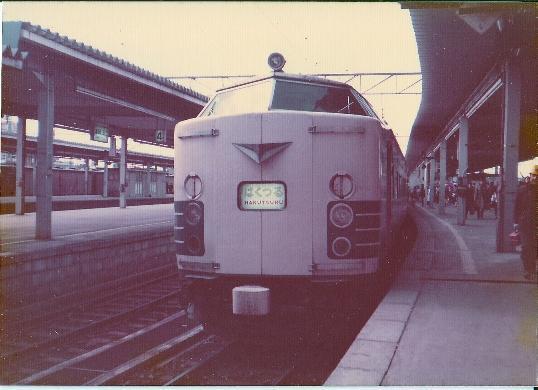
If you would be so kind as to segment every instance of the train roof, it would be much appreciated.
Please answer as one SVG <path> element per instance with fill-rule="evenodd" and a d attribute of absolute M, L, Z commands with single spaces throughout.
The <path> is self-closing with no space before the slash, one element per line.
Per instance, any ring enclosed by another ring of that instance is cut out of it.
<path fill-rule="evenodd" d="M 268 74 L 254 77 L 248 80 L 228 87 L 223 88 L 216 90 L 219 92 L 232 89 L 241 86 L 255 83 L 261 81 L 270 79 L 287 80 L 306 82 L 306 83 L 321 84 L 333 86 L 353 89 L 353 87 L 348 84 L 341 82 L 320 77 L 305 75 L 288 73 L 280 71 L 275 71 Z"/>

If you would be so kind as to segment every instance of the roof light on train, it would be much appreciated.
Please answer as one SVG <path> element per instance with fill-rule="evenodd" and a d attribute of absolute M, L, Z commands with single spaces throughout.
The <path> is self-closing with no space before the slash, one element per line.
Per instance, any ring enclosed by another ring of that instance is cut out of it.
<path fill-rule="evenodd" d="M 286 62 L 283 55 L 279 53 L 275 52 L 275 53 L 270 54 L 268 58 L 268 63 L 271 68 L 276 72 L 281 72 Z"/>
<path fill-rule="evenodd" d="M 345 228 L 351 225 L 354 216 L 352 208 L 348 204 L 342 203 L 336 203 L 331 209 L 329 213 L 329 218 L 332 224 L 339 228 Z"/>

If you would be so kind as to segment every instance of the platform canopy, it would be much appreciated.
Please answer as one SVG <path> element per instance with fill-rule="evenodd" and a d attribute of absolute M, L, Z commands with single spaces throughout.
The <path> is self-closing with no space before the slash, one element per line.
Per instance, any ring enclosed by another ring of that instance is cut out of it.
<path fill-rule="evenodd" d="M 412 129 L 406 155 L 408 167 L 412 170 L 423 161 L 439 141 L 450 129 L 451 121 L 461 115 L 469 116 L 471 130 L 469 142 L 473 151 L 469 157 L 469 169 L 477 170 L 499 165 L 502 159 L 502 117 L 503 89 L 498 86 L 496 92 L 486 96 L 488 92 L 473 93 L 486 78 L 493 80 L 503 77 L 503 61 L 510 56 L 518 57 L 521 68 L 522 85 L 521 98 L 521 134 L 519 160 L 523 161 L 534 157 L 536 144 L 534 135 L 536 119 L 536 59 L 534 46 L 536 41 L 535 4 L 490 2 L 486 3 L 450 2 L 403 2 L 402 8 L 409 9 L 416 37 L 422 75 L 422 98 L 420 107 Z M 483 99 L 479 109 L 470 115 L 467 110 L 473 100 Z"/>
<path fill-rule="evenodd" d="M 173 146 L 173 130 L 176 122 L 196 116 L 208 99 L 203 95 L 97 49 L 27 22 L 5 22 L 1 24 L 3 29 L 2 66 L 2 114 L 20 116 L 29 119 L 38 119 L 38 92 L 45 73 L 54 79 L 54 126 L 81 131 L 94 131 L 96 126 L 105 127 L 110 135 L 124 136 L 139 141 Z M 166 135 L 159 141 L 159 135 Z"/>

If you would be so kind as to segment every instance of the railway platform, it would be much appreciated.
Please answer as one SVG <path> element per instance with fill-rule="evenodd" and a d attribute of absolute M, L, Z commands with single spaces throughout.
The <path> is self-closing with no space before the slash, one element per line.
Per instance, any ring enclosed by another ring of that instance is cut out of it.
<path fill-rule="evenodd" d="M 519 253 L 495 253 L 495 236 L 496 222 L 491 211 L 486 212 L 485 219 L 479 220 L 473 215 L 463 226 L 457 225 L 455 208 L 447 207 L 445 216 L 438 216 L 436 210 L 416 206 L 411 212 L 417 224 L 418 234 L 414 247 L 402 267 L 395 283 L 324 384 L 353 386 L 382 385 L 536 385 L 536 283 L 524 279 Z"/>
<path fill-rule="evenodd" d="M 52 196 L 52 210 L 56 211 L 86 209 L 100 208 L 117 207 L 119 204 L 119 197 L 104 197 L 100 195 L 62 195 L 60 196 Z M 168 194 L 163 197 L 145 197 L 127 198 L 126 201 L 127 206 L 136 206 L 158 204 L 173 203 L 173 194 Z M 2 196 L 0 199 L 0 214 L 13 214 L 15 211 L 15 205 L 16 199 L 12 196 Z M 32 213 L 36 211 L 36 196 L 25 196 L 24 213 Z"/>
<path fill-rule="evenodd" d="M 2 296 L 0 308 L 6 318 L 14 320 L 76 303 L 85 297 L 102 293 L 123 283 L 134 284 L 158 272 L 177 273 L 172 236 L 173 207 L 171 203 L 122 208 L 113 207 L 109 208 L 52 211 L 52 240 L 35 240 L 34 235 L 36 214 L 14 215 L 0 215 L 0 292 Z"/>

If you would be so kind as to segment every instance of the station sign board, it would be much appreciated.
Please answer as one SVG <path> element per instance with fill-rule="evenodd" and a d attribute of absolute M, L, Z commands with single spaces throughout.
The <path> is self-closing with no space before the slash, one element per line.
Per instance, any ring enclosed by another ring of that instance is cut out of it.
<path fill-rule="evenodd" d="M 159 129 L 155 131 L 155 139 L 156 143 L 165 143 L 166 141 L 166 130 L 160 129 Z"/>
<path fill-rule="evenodd" d="M 102 125 L 96 125 L 94 129 L 94 131 L 92 135 L 92 140 L 100 142 L 107 143 L 109 142 L 109 129 Z"/>

